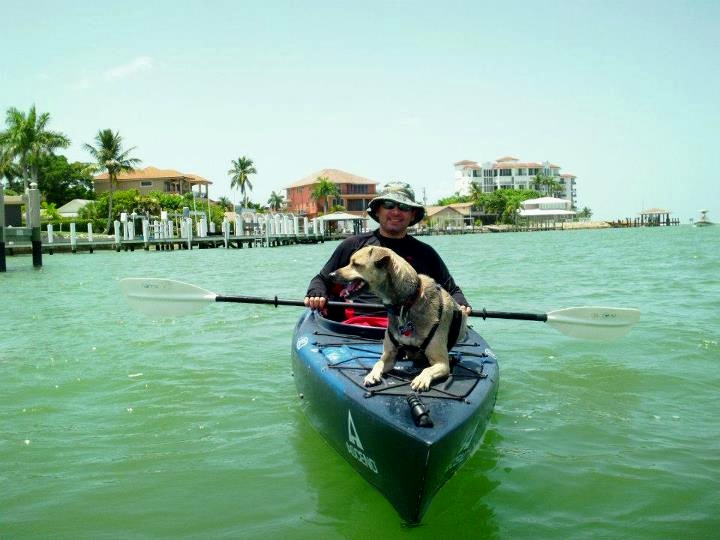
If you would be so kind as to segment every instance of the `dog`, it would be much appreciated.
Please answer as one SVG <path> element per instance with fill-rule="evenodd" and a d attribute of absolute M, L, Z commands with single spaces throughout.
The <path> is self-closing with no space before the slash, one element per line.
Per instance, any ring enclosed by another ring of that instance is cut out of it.
<path fill-rule="evenodd" d="M 446 377 L 450 372 L 449 350 L 456 341 L 465 338 L 467 318 L 453 298 L 430 277 L 416 272 L 409 263 L 390 249 L 377 246 L 367 246 L 354 253 L 348 265 L 330 274 L 331 279 L 346 286 L 340 296 L 350 298 L 366 290 L 379 297 L 388 310 L 388 324 L 383 343 L 383 353 L 364 380 L 364 386 L 372 386 L 381 382 L 383 375 L 393 369 L 396 360 L 404 355 L 413 360 L 426 359 L 429 364 L 411 383 L 411 388 L 416 391 L 427 391 L 434 380 Z"/>

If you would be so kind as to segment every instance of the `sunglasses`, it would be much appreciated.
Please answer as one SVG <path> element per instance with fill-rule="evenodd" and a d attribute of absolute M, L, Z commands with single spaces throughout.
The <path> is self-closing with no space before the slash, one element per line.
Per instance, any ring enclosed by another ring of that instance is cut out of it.
<path fill-rule="evenodd" d="M 394 201 L 390 200 L 382 200 L 381 205 L 384 209 L 391 210 L 397 208 L 404 212 L 409 212 L 414 208 L 409 205 L 402 203 L 398 203 Z"/>

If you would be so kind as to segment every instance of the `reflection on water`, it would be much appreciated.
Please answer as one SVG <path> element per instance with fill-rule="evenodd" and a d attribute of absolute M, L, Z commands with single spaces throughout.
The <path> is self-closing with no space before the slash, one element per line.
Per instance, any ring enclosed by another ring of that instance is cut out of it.
<path fill-rule="evenodd" d="M 299 407 L 293 412 L 294 426 L 291 441 L 296 452 L 298 465 L 302 468 L 308 487 L 308 494 L 316 503 L 316 511 L 307 521 L 322 530 L 325 539 L 330 529 L 340 538 L 372 538 L 382 532 L 382 538 L 404 537 L 403 530 L 408 528 L 382 494 L 366 481 L 336 452 L 324 440 L 305 417 Z M 495 428 L 491 426 L 477 451 L 437 493 L 421 524 L 410 526 L 416 538 L 437 537 L 444 531 L 453 530 L 453 538 L 478 538 L 478 531 L 482 531 L 482 538 L 493 538 L 499 530 L 492 508 L 483 501 L 486 495 L 498 487 L 500 482 L 487 474 L 497 468 L 498 458 L 496 443 L 502 439 Z M 457 523 L 462 523 L 463 527 L 458 530 Z"/>

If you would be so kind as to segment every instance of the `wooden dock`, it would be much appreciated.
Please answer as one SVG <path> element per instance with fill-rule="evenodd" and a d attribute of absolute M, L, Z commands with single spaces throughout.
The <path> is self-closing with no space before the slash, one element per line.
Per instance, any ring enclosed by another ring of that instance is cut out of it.
<path fill-rule="evenodd" d="M 153 251 L 164 251 L 223 248 L 230 249 L 237 249 L 259 247 L 273 247 L 325 242 L 325 238 L 320 235 L 253 235 L 225 237 L 221 235 L 214 235 L 203 237 L 194 237 L 190 239 L 176 238 L 148 239 L 139 238 L 117 241 L 113 237 L 103 238 L 95 238 L 91 241 L 86 238 L 76 238 L 74 242 L 70 238 L 60 237 L 56 234 L 52 243 L 47 241 L 47 235 L 43 233 L 42 251 L 47 254 L 62 253 L 93 252 L 97 250 L 112 250 L 118 252 L 125 252 L 138 250 Z M 31 253 L 31 246 L 26 241 L 5 243 L 5 253 L 11 256 Z"/>
<path fill-rule="evenodd" d="M 652 227 L 663 226 L 680 226 L 680 218 L 669 218 L 662 220 L 650 220 L 650 221 L 639 218 L 625 218 L 609 222 L 610 226 L 614 228 Z"/>

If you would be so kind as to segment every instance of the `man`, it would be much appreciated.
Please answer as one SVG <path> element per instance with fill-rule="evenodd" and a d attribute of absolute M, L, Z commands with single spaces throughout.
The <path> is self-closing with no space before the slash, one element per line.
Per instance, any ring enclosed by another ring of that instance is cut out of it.
<path fill-rule="evenodd" d="M 441 258 L 432 247 L 407 234 L 407 228 L 422 220 L 425 214 L 425 208 L 415 201 L 413 192 L 407 184 L 387 184 L 383 192 L 372 200 L 367 211 L 371 218 L 381 224 L 378 230 L 348 238 L 341 243 L 321 270 L 310 282 L 304 301 L 305 305 L 313 309 L 323 310 L 329 297 L 335 299 L 342 287 L 329 278 L 330 273 L 348 264 L 353 253 L 366 245 L 378 245 L 391 249 L 408 261 L 418 273 L 428 275 L 449 292 L 468 315 L 471 309 L 460 288 L 455 282 Z M 375 303 L 378 299 L 367 294 L 358 296 L 355 301 Z"/>

